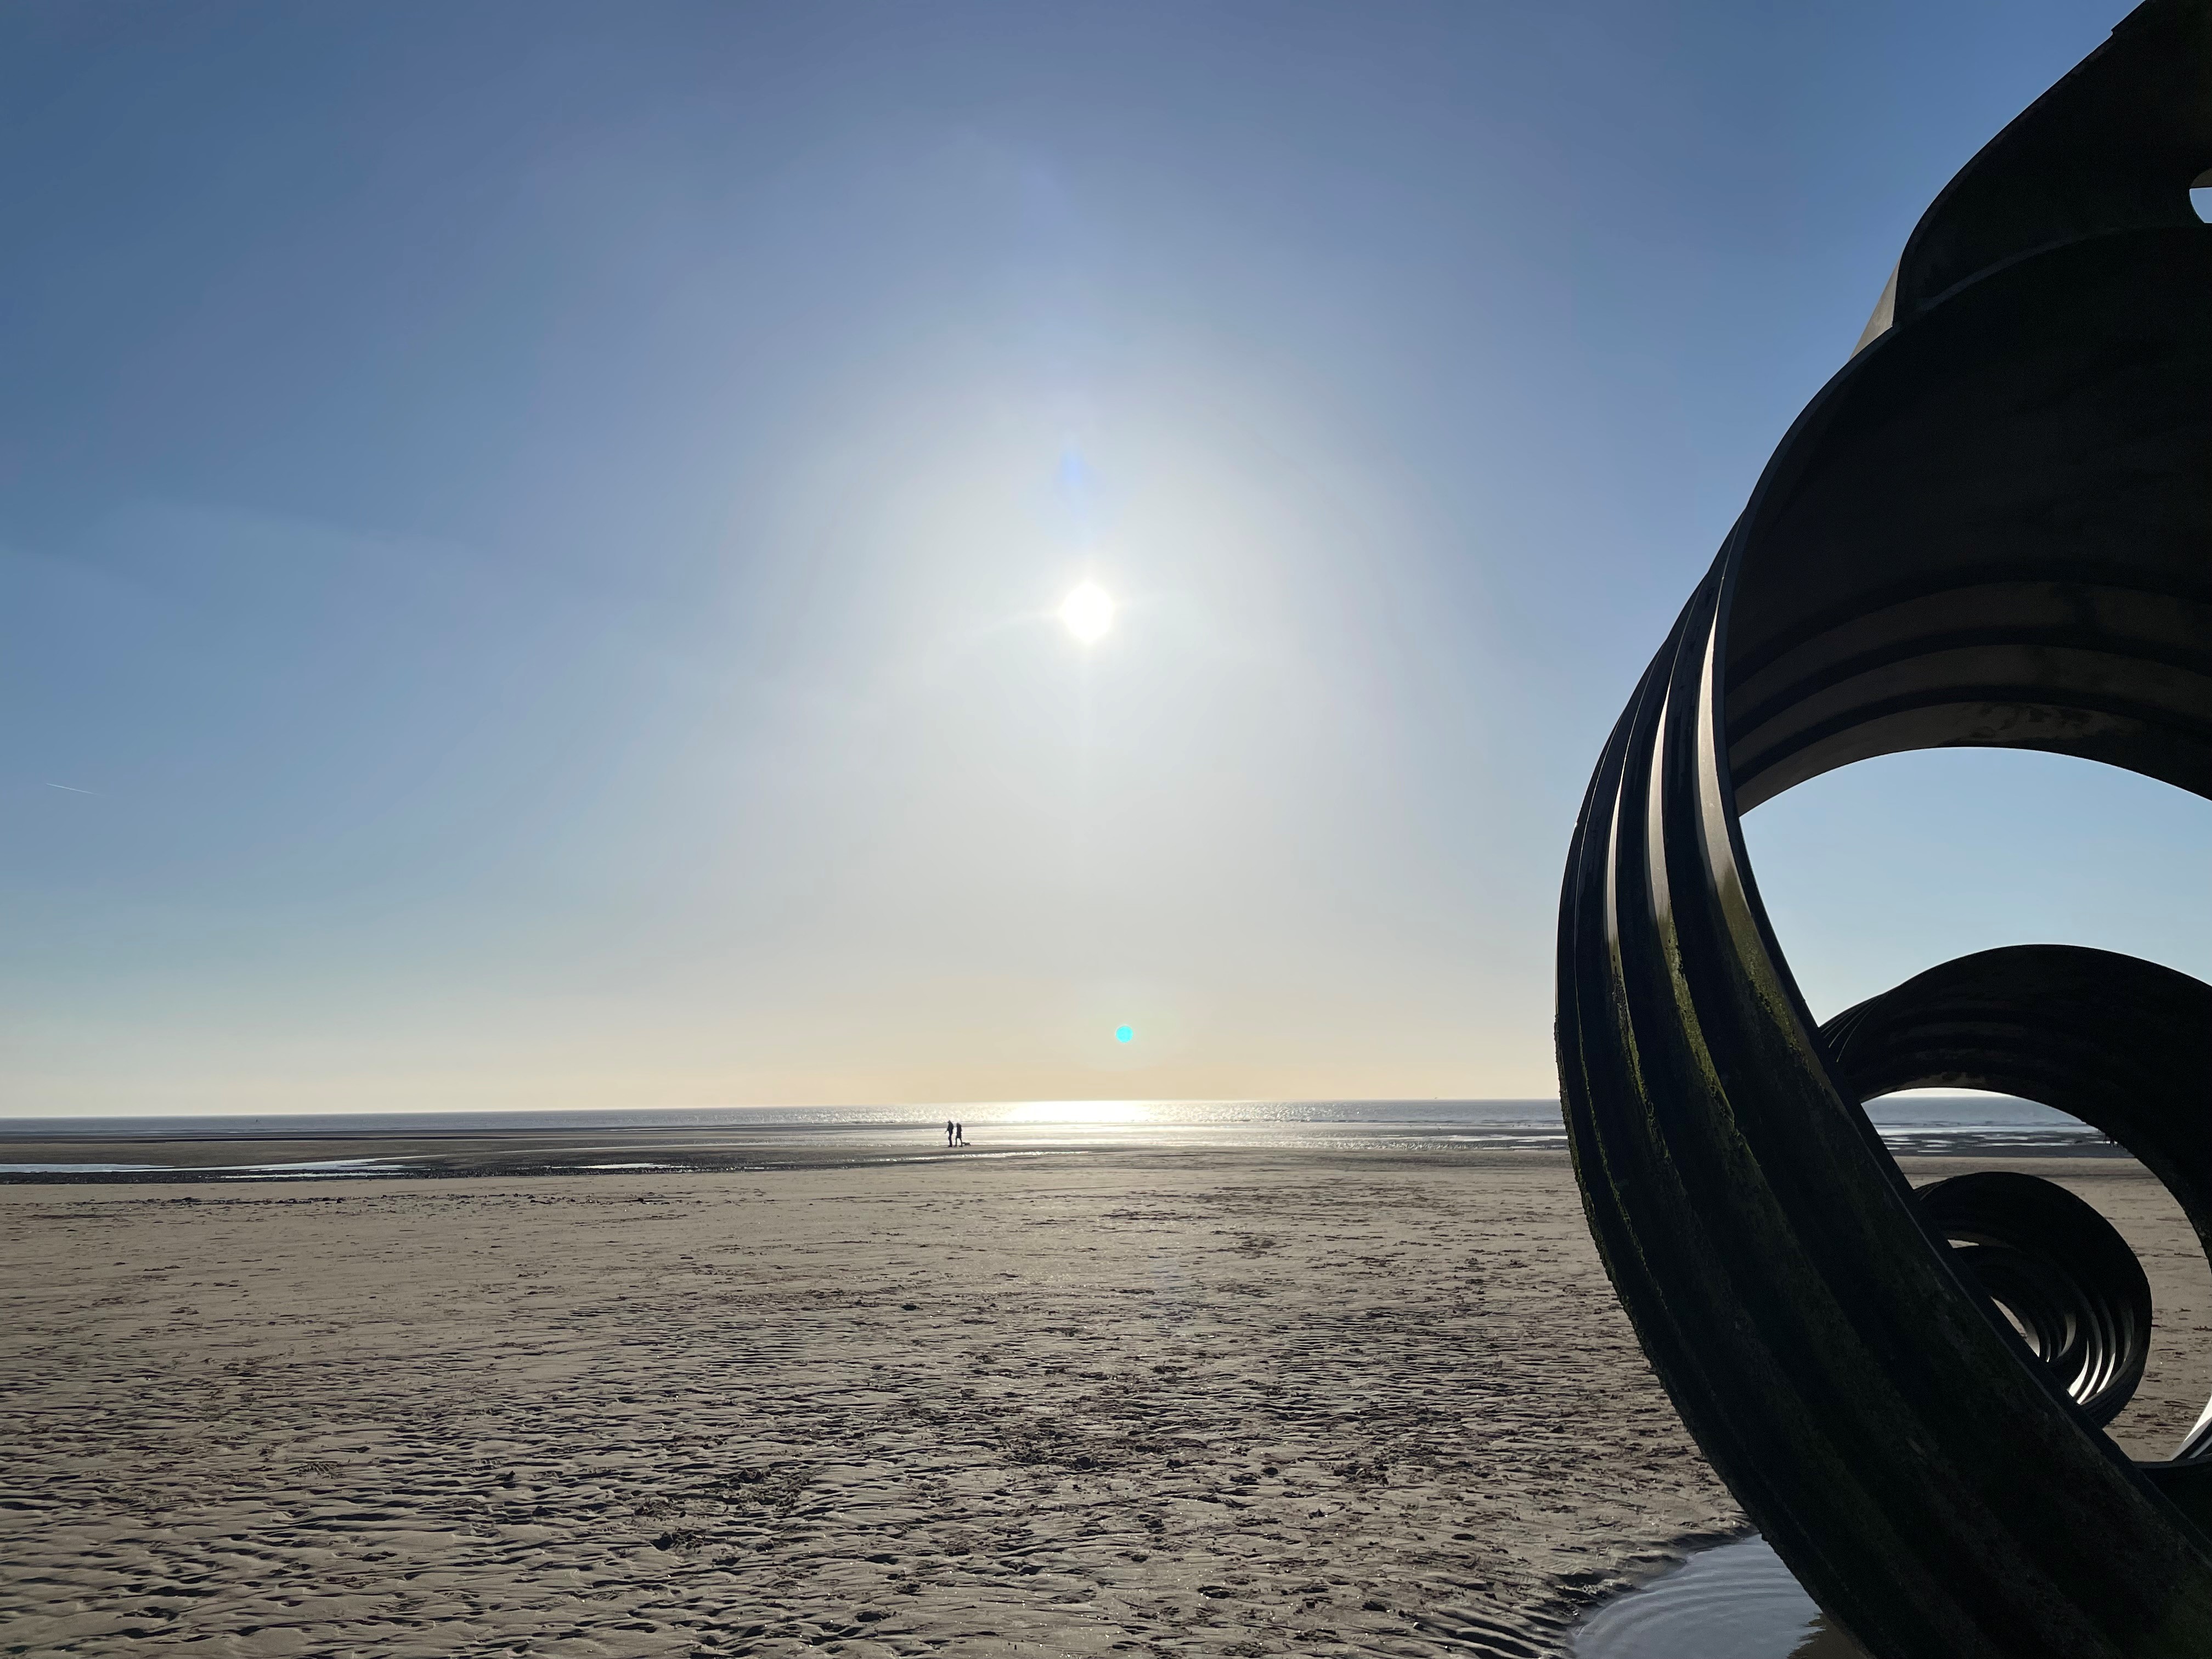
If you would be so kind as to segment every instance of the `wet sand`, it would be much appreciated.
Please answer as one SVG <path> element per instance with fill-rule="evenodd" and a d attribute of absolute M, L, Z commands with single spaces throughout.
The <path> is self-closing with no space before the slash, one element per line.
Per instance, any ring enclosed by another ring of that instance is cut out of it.
<path fill-rule="evenodd" d="M 1353 1158 L 1243 1152 L 534 1178 L 0 1188 L 0 1372 L 11 1431 L 0 1446 L 0 1614 L 13 1652 L 110 1654 L 179 1646 L 227 1655 L 1552 1654 L 1587 1605 L 1743 1524 L 1651 1378 L 1594 1255 L 1565 1158 L 1542 1154 Z M 2136 1450 L 2162 1453 L 2193 1418 L 2212 1368 L 2212 1308 L 2203 1259 L 2162 1190 L 2124 1161 L 2036 1159 L 2111 1214 L 2147 1258 L 2162 1322 L 2150 1382 L 2117 1431 Z"/>

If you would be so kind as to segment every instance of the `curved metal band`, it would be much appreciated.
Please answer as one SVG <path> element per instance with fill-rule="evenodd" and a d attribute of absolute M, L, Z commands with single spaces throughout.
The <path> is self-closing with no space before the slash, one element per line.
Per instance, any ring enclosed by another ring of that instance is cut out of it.
<path fill-rule="evenodd" d="M 1953 1243 L 1954 1260 L 2016 1326 L 2032 1358 L 2049 1370 L 2090 1421 L 2102 1427 L 2118 1415 L 2142 1381 L 2154 1322 L 2148 1277 L 2124 1237 L 2093 1206 L 2055 1182 L 2015 1170 L 1985 1170 L 1955 1176 L 1916 1189 L 1916 1202 L 1932 1229 Z"/>
<path fill-rule="evenodd" d="M 2060 954 L 1937 970 L 1841 1018 L 1832 1057 L 1777 948 L 1746 859 L 1737 815 L 1807 777 L 1868 756 L 1936 745 L 2021 746 L 2098 759 L 2212 795 L 2212 233 L 2188 213 L 2187 185 L 2212 157 L 2212 3 L 2156 0 L 1964 171 L 1917 230 L 1896 278 L 1894 324 L 1852 359 L 1798 419 L 1611 735 L 1577 826 L 1561 908 L 1559 1036 L 1564 1106 L 1591 1226 L 1647 1352 L 1713 1463 L 1812 1591 L 1876 1654 L 1947 1659 L 2212 1654 L 2212 1540 L 2196 1468 L 2131 1465 L 2036 1364 L 1929 1226 L 1858 1105 L 1869 1078 L 1966 1054 L 1939 1016 L 1982 991 L 2018 1044 L 1971 1059 L 1978 1076 L 2066 1094 L 2065 1110 L 2088 1103 L 2173 1187 L 2201 1227 L 2212 1173 L 2182 1122 L 2208 988 L 2174 975 L 2135 1013 L 2121 1005 L 2166 969 L 2089 964 L 2105 989 L 2074 1012 L 2082 1053 L 2031 1032 L 2038 1001 L 2084 963 Z M 2154 1073 L 2147 1094 L 2116 1079 L 2100 1095 L 2082 1052 L 2112 1055 L 2130 1046 Z"/>
<path fill-rule="evenodd" d="M 1902 1089 L 1945 1085 L 1984 1090 L 2035 1100 L 2070 1114 L 2107 1134 L 2157 1174 L 2184 1209 L 2206 1249 L 2212 1254 L 2212 986 L 2167 968 L 2111 952 L 2071 945 L 2005 947 L 1952 960 L 1842 1012 L 1820 1029 L 1838 1080 L 1860 1101 Z"/>

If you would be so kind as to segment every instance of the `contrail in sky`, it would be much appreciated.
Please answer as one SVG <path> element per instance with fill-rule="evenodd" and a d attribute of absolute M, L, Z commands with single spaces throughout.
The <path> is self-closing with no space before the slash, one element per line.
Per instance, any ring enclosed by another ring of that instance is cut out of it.
<path fill-rule="evenodd" d="M 46 787 L 71 793 L 76 793 L 95 796 L 97 792 L 47 781 Z"/>

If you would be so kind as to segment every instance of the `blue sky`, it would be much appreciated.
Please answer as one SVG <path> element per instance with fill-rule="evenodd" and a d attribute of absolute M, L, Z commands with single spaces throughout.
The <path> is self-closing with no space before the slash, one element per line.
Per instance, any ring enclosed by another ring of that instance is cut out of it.
<path fill-rule="evenodd" d="M 1173 1097 L 1549 1094 L 1552 916 L 1571 821 L 1605 731 L 1794 413 L 1846 356 L 1920 209 L 1983 141 L 2104 36 L 2118 5 L 14 5 L 0 15 L 0 197 L 10 232 L 0 375 L 0 1112 L 19 1115 Z M 1817 780 L 1746 820 L 1756 867 L 1795 969 L 1823 1014 L 1965 950 L 2033 938 L 2100 944 L 2212 975 L 2211 806 L 2078 762 L 1957 752 L 1892 758 Z M 1120 602 L 1115 631 L 1086 651 L 1051 616 L 1086 577 Z"/>

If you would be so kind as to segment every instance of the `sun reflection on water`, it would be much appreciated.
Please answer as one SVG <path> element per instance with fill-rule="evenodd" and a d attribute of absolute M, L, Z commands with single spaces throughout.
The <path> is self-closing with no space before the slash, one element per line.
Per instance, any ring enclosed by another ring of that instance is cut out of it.
<path fill-rule="evenodd" d="M 1095 1101 L 1041 1101 L 1014 1103 L 994 1109 L 994 1121 L 1010 1125 L 1069 1127 L 1087 1126 L 1131 1126 L 1163 1121 L 1159 1109 L 1164 1103 L 1123 1100 Z"/>

